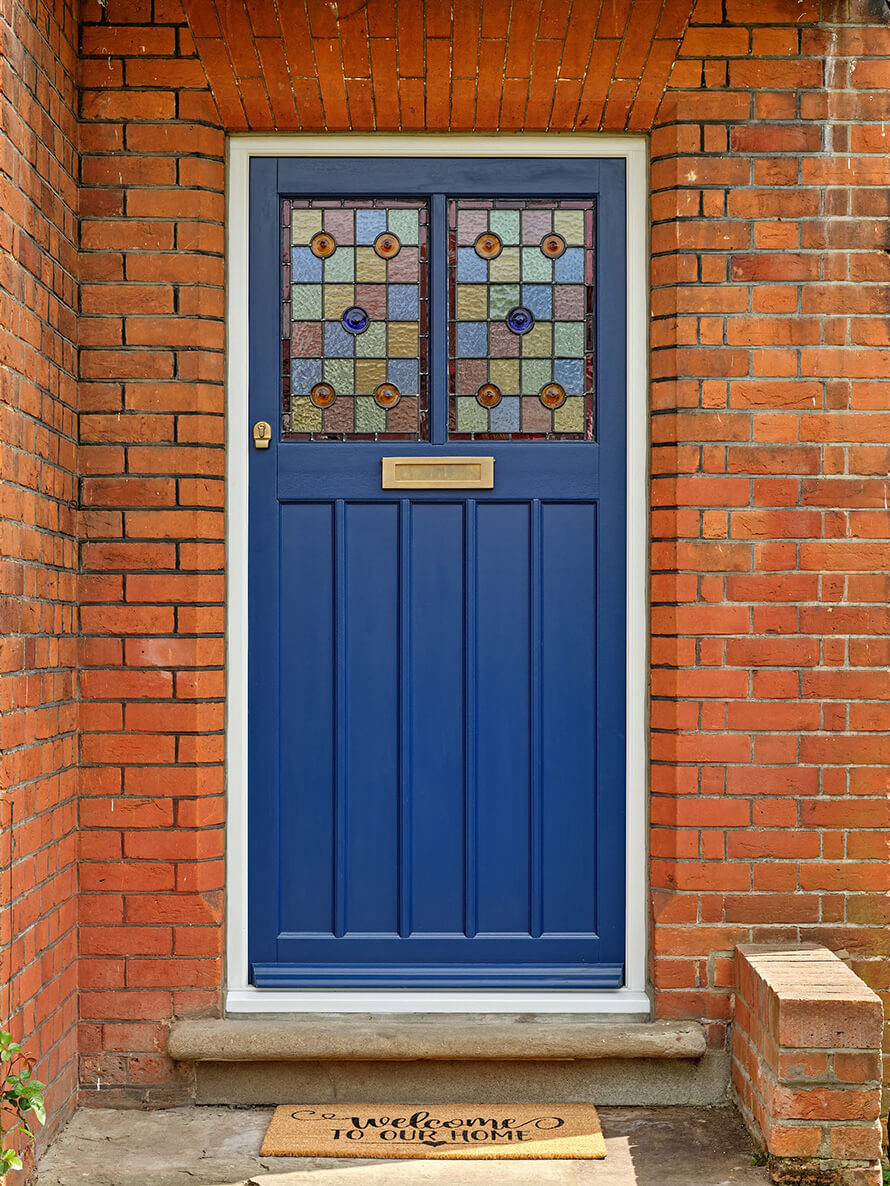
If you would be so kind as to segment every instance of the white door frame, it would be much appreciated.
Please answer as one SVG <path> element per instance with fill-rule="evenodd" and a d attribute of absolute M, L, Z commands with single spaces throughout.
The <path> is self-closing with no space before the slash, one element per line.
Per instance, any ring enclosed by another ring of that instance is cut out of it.
<path fill-rule="evenodd" d="M 648 144 L 643 136 L 557 135 L 279 135 L 235 135 L 227 138 L 227 741 L 226 1011 L 232 1013 L 411 1012 L 650 1014 L 650 1000 L 646 993 L 648 852 L 647 834 L 648 748 L 648 480 Z M 248 414 L 248 225 L 249 164 L 251 156 L 503 156 L 624 158 L 627 170 L 627 778 L 626 986 L 620 989 L 573 991 L 340 991 L 256 989 L 248 984 L 247 924 L 248 770 L 247 624 L 248 620 L 248 464 L 250 441 Z"/>

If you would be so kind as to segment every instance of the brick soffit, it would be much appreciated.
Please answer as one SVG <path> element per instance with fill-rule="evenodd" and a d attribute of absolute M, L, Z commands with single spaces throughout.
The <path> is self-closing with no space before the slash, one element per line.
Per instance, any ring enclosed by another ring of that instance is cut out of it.
<path fill-rule="evenodd" d="M 223 125 L 230 131 L 547 131 L 646 131 L 652 126 L 690 20 L 695 0 L 513 0 L 319 0 L 184 0 L 184 9 Z"/>

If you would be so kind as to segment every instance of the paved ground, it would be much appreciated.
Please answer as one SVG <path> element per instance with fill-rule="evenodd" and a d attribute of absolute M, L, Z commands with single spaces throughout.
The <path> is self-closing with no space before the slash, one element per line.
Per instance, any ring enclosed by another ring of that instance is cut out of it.
<path fill-rule="evenodd" d="M 205 1107 L 149 1112 L 83 1109 L 79 1111 L 38 1165 L 38 1186 L 370 1186 L 703 1186 L 765 1186 L 766 1171 L 752 1165 L 751 1143 L 732 1108 L 599 1108 L 609 1156 L 603 1161 L 452 1162 L 261 1158 L 257 1152 L 272 1110 Z"/>

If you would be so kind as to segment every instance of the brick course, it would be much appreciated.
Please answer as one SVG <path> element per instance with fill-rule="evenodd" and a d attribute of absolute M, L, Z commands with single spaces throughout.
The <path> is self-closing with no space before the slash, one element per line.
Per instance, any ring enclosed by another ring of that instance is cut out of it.
<path fill-rule="evenodd" d="M 651 134 L 651 967 L 659 1016 L 705 1018 L 714 1046 L 726 1042 L 737 942 L 814 940 L 844 953 L 857 972 L 888 999 L 888 676 L 888 360 L 887 154 L 884 147 L 890 34 L 882 5 L 864 0 L 672 0 L 570 5 L 567 0 L 453 0 L 453 5 L 375 2 L 345 17 L 320 0 L 246 4 L 231 0 L 83 0 L 80 51 L 80 567 L 82 1078 L 88 1101 L 177 1100 L 190 1088 L 160 1056 L 170 1017 L 219 1013 L 223 941 L 224 465 L 224 144 L 226 131 L 631 131 Z"/>

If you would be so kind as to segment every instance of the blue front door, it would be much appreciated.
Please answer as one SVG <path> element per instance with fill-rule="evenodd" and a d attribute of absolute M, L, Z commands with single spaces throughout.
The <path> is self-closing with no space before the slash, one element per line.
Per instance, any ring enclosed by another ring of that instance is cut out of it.
<path fill-rule="evenodd" d="M 249 940 L 252 982 L 261 987 L 613 988 L 623 984 L 625 939 L 625 181 L 623 161 L 530 159 L 265 159 L 252 160 L 250 190 L 250 409 L 264 448 L 250 446 L 249 725 Z"/>

